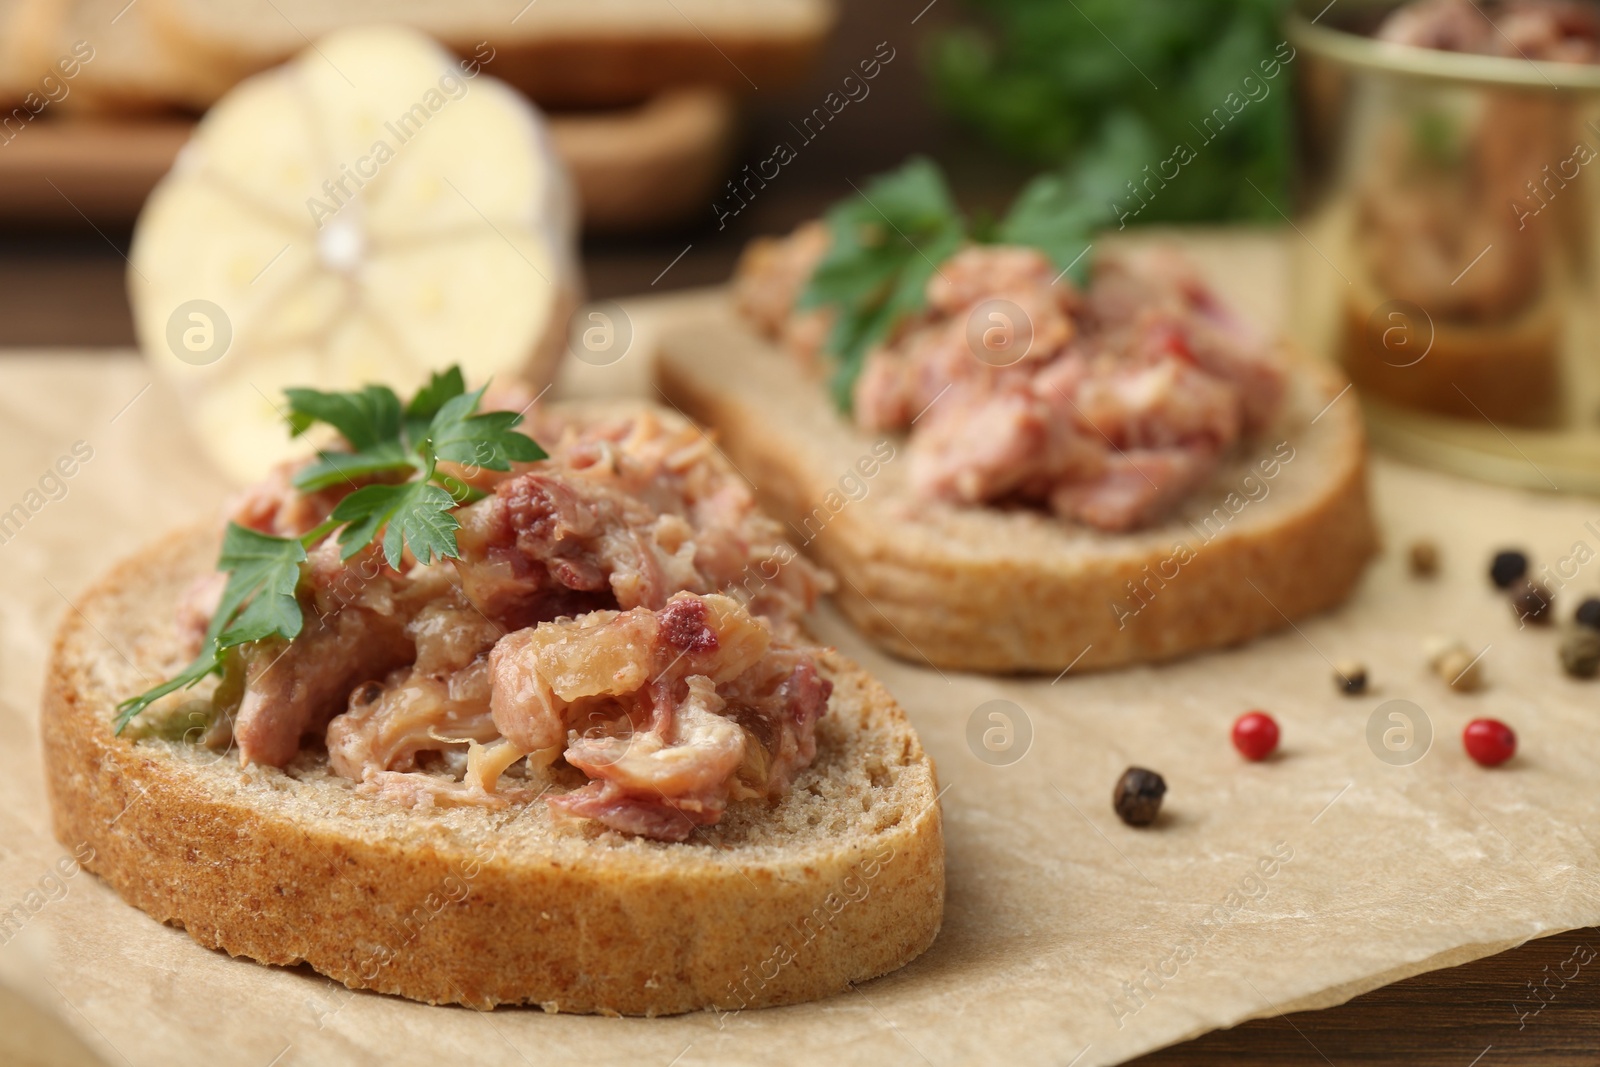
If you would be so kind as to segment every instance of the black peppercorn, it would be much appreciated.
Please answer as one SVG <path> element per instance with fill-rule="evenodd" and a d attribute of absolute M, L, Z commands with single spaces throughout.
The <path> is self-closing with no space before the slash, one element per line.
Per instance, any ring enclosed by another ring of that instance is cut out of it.
<path fill-rule="evenodd" d="M 1513 583 L 1527 574 L 1528 560 L 1524 553 L 1514 550 L 1505 550 L 1495 554 L 1489 570 L 1489 576 L 1496 587 L 1503 589 L 1510 587 Z"/>
<path fill-rule="evenodd" d="M 1343 661 L 1335 665 L 1335 686 L 1346 695 L 1361 695 L 1366 691 L 1368 684 L 1368 677 L 1366 669 L 1361 663 L 1354 661 Z"/>
<path fill-rule="evenodd" d="M 1578 605 L 1574 615 L 1575 621 L 1579 624 L 1593 629 L 1600 630 L 1600 597 L 1587 597 Z"/>
<path fill-rule="evenodd" d="M 1511 596 L 1511 602 L 1513 610 L 1521 622 L 1545 626 L 1554 620 L 1553 595 L 1548 588 L 1538 583 L 1524 579 L 1515 586 Z"/>
<path fill-rule="evenodd" d="M 1129 767 L 1116 784 L 1113 797 L 1114 807 L 1119 817 L 1128 825 L 1139 827 L 1148 826 L 1157 818 L 1167 786 L 1160 774 L 1143 768 Z"/>

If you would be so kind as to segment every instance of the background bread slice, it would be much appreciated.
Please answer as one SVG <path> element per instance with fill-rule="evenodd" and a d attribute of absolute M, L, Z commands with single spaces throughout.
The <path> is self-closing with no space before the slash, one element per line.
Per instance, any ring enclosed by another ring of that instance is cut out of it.
<path fill-rule="evenodd" d="M 1332 369 L 1291 352 L 1291 386 L 1285 414 L 1165 525 L 1131 534 L 1104 534 L 1029 511 L 919 503 L 911 494 L 903 439 L 891 439 L 894 457 L 881 463 L 883 446 L 837 414 L 822 384 L 807 377 L 793 359 L 750 331 L 727 303 L 664 334 L 656 363 L 660 390 L 682 411 L 716 430 L 722 450 L 753 484 L 766 510 L 791 526 L 790 534 L 840 578 L 835 600 L 856 626 L 888 651 L 942 667 L 991 671 L 1081 669 L 1157 661 L 1240 642 L 1341 602 L 1352 590 L 1376 545 L 1365 482 L 1365 442 L 1358 404 Z M 1283 446 L 1293 455 L 1269 479 L 1262 470 Z"/>
<path fill-rule="evenodd" d="M 175 44 L 204 56 L 215 65 L 232 69 L 237 79 L 283 61 L 331 30 L 362 23 L 393 22 L 416 27 L 464 56 L 486 41 L 495 49 L 487 72 L 520 88 L 542 104 L 595 106 L 637 102 L 663 89 L 688 85 L 718 85 L 743 91 L 793 80 L 803 69 L 831 27 L 836 12 L 829 0 L 539 0 L 525 3 L 502 0 L 458 0 L 446 5 L 418 0 L 140 0 L 150 5 L 152 19 Z"/>
<path fill-rule="evenodd" d="M 47 75 L 57 74 L 53 65 L 58 56 L 50 50 L 62 19 L 65 0 L 0 0 L 0 104 L 7 112 L 26 101 L 29 106 L 21 115 L 1 115 L 12 120 L 0 134 L 0 142 L 9 143 L 25 125 L 23 117 L 47 106 L 39 83 Z M 32 101 L 26 100 L 30 91 L 36 95 Z M 60 90 L 52 84 L 52 90 L 58 94 Z"/>
<path fill-rule="evenodd" d="M 93 59 L 82 65 L 71 94 L 61 101 L 64 110 L 104 112 L 134 112 L 176 108 L 205 109 L 235 84 L 227 71 L 210 67 L 198 52 L 176 48 L 152 27 L 147 3 L 124 0 L 55 0 L 63 6 L 63 18 L 55 34 L 55 54 L 65 54 L 75 42 L 84 41 L 94 48 Z"/>
<path fill-rule="evenodd" d="M 776 806 L 732 804 L 721 824 L 681 845 L 645 841 L 551 820 L 542 801 L 498 812 L 464 808 L 415 811 L 355 795 L 350 782 L 327 775 L 324 758 L 307 750 L 287 769 L 240 768 L 235 757 L 177 743 L 118 739 L 110 730 L 114 703 L 179 666 L 172 624 L 174 604 L 193 576 L 213 567 L 217 541 L 207 532 L 179 534 L 122 563 L 82 599 L 59 631 L 46 682 L 42 733 L 55 832 L 61 841 L 93 848 L 86 866 L 160 921 L 183 925 L 199 943 L 275 965 L 303 962 L 348 986 L 480 1007 L 527 1001 L 554 1011 L 655 1014 L 788 1003 L 819 997 L 902 966 L 928 946 L 939 930 L 943 901 L 943 844 L 933 768 L 901 710 L 882 687 L 835 653 L 825 661 L 837 688 L 819 728 L 818 758 Z"/>

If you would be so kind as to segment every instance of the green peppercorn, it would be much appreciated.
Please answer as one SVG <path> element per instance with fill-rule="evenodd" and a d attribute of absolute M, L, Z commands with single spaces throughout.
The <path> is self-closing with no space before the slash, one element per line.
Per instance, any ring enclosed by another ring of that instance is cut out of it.
<path fill-rule="evenodd" d="M 1559 651 L 1561 663 L 1567 674 L 1576 678 L 1592 678 L 1600 673 L 1600 632 L 1587 626 L 1576 626 L 1565 632 Z"/>

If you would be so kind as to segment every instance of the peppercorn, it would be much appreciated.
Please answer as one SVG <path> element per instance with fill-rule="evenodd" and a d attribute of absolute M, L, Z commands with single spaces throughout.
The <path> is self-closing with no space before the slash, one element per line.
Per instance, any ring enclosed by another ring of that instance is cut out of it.
<path fill-rule="evenodd" d="M 1565 633 L 1559 651 L 1562 666 L 1568 675 L 1578 678 L 1591 678 L 1600 673 L 1600 631 L 1581 625 L 1572 628 Z"/>
<path fill-rule="evenodd" d="M 1488 767 L 1497 766 L 1507 761 L 1515 754 L 1517 743 L 1516 735 L 1507 725 L 1495 719 L 1475 719 L 1467 725 L 1463 733 L 1463 744 L 1469 756 L 1481 765 Z"/>
<path fill-rule="evenodd" d="M 1411 573 L 1417 577 L 1432 577 L 1438 572 L 1439 556 L 1437 546 L 1430 540 L 1419 540 L 1410 545 L 1409 556 Z"/>
<path fill-rule="evenodd" d="M 1368 684 L 1368 676 L 1365 666 L 1356 661 L 1347 660 L 1336 663 L 1334 682 L 1337 689 L 1347 695 L 1359 695 L 1366 692 Z"/>
<path fill-rule="evenodd" d="M 1480 656 L 1476 656 L 1459 642 L 1444 641 L 1434 644 L 1429 657 L 1429 665 L 1438 677 L 1452 688 L 1460 692 L 1473 692 L 1483 687 L 1484 681 Z"/>
<path fill-rule="evenodd" d="M 1547 587 L 1537 582 L 1522 578 L 1515 584 L 1511 597 L 1512 608 L 1520 622 L 1547 625 L 1554 620 L 1553 595 Z"/>
<path fill-rule="evenodd" d="M 1489 576 L 1496 587 L 1503 589 L 1507 588 L 1518 579 L 1526 575 L 1528 568 L 1528 561 L 1524 552 L 1513 550 L 1503 550 L 1494 555 L 1489 571 Z"/>
<path fill-rule="evenodd" d="M 1114 809 L 1123 822 L 1130 826 L 1141 827 L 1150 825 L 1157 818 L 1167 786 L 1160 774 L 1143 768 L 1129 767 L 1118 780 L 1113 795 Z"/>
<path fill-rule="evenodd" d="M 1575 621 L 1582 626 L 1600 630 L 1600 597 L 1591 597 L 1584 599 L 1578 606 L 1574 614 Z"/>

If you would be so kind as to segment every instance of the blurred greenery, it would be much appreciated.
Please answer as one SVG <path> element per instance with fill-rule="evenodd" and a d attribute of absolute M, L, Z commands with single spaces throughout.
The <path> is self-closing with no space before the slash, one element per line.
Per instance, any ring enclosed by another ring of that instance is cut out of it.
<path fill-rule="evenodd" d="M 937 99 L 950 112 L 1000 148 L 1026 162 L 1061 166 L 1063 180 L 1082 196 L 1113 201 L 1129 223 L 1279 218 L 1250 182 L 1283 207 L 1289 171 L 1289 95 L 1293 50 L 1283 43 L 1282 18 L 1290 0 L 964 0 L 973 17 L 969 25 L 934 37 L 927 58 Z M 1166 181 L 1143 182 L 1157 173 Z"/>

